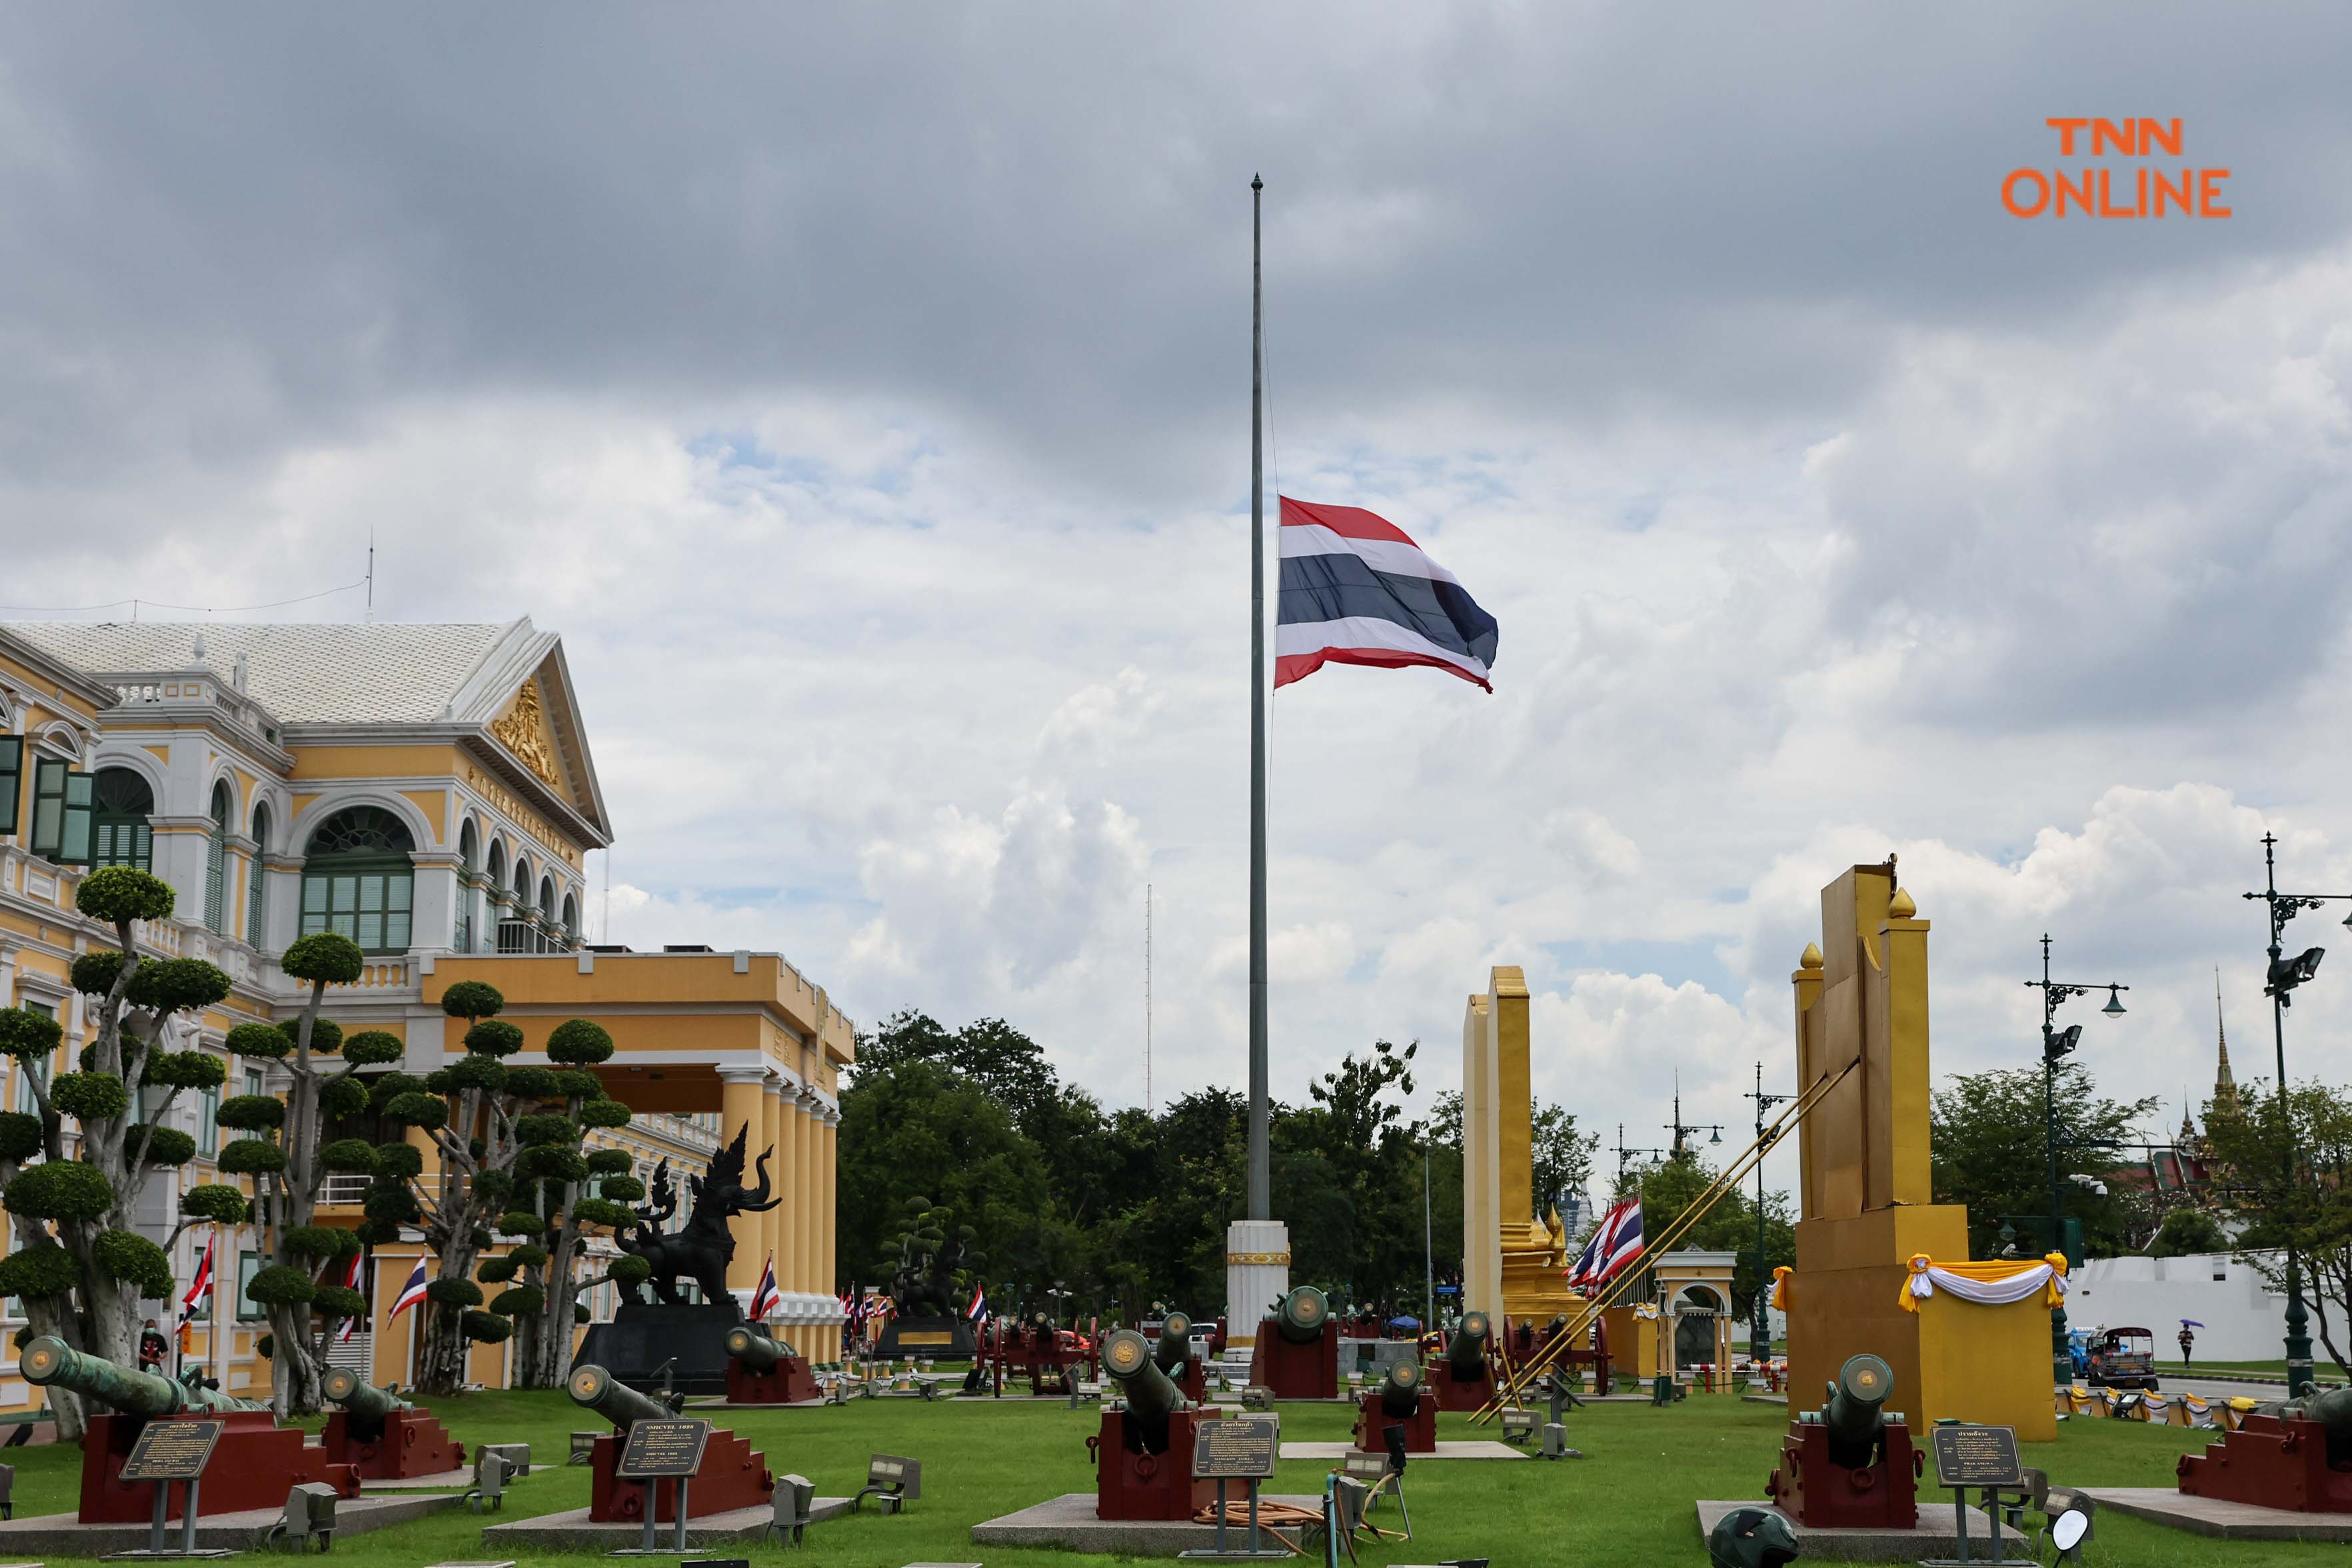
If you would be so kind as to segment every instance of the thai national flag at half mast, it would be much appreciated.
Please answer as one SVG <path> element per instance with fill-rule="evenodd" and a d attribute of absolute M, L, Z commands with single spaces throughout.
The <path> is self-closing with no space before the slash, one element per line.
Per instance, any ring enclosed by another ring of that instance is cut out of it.
<path fill-rule="evenodd" d="M 1492 691 L 1488 677 L 1497 646 L 1497 622 L 1471 599 L 1453 575 L 1430 559 L 1402 530 L 1366 509 L 1301 502 L 1280 497 L 1278 623 L 1276 635 L 1276 687 L 1302 679 L 1328 661 L 1380 666 L 1431 664 Z"/>

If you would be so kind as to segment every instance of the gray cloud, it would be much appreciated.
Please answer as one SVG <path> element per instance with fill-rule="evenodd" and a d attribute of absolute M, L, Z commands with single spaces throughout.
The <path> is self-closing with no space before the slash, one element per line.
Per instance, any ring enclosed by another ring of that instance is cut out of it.
<path fill-rule="evenodd" d="M 362 16 L 261 7 L 25 11 L 0 49 L 0 596 L 69 606 L 131 593 L 236 605 L 350 580 L 373 528 L 392 616 L 532 615 L 565 632 L 616 821 L 614 936 L 781 946 L 864 1018 L 906 1005 L 1016 1018 L 1114 1101 L 1140 1093 L 1140 887 L 1156 890 L 1160 1091 L 1240 1074 L 1247 174 L 1265 171 L 1278 466 L 1286 487 L 1391 515 L 1458 572 L 1503 622 L 1495 697 L 1423 674 L 1329 670 L 1276 701 L 1276 1080 L 1291 1086 L 1374 1036 L 1420 1037 L 1439 1089 L 1464 995 L 1494 962 L 1527 964 L 1543 998 L 1547 1083 L 1602 1124 L 1654 1125 L 1677 1068 L 1695 1114 L 1736 1122 L 1750 1061 L 1785 1060 L 1787 970 L 1838 867 L 1898 848 L 1937 935 L 1939 1064 L 2017 1062 L 2032 937 L 2136 984 L 2127 1069 L 2157 1089 L 2210 1079 L 2211 965 L 2252 1034 L 2252 838 L 2281 824 L 2305 874 L 2346 878 L 2346 308 L 2351 306 L 2340 6 L 2273 7 L 2251 28 L 2188 6 L 1950 13 L 1581 5 L 1365 11 L 434 10 Z M 1995 204 L 2002 171 L 2052 161 L 2051 113 L 2179 114 L 2192 161 L 2230 165 L 2237 218 L 2201 225 L 2012 222 Z M 2295 1019 L 2315 1039 L 2338 1017 L 2323 987 Z"/>

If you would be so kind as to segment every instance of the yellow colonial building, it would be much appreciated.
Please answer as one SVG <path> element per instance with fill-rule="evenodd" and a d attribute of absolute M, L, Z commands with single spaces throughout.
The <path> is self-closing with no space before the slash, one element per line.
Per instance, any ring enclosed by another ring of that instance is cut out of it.
<path fill-rule="evenodd" d="M 853 1057 L 853 1029 L 817 986 L 776 955 L 687 946 L 647 954 L 581 942 L 587 852 L 610 842 L 609 823 L 560 639 L 523 620 L 503 624 L 0 623 L 0 1006 L 36 1008 L 61 1021 L 67 1061 L 94 1028 L 67 977 L 73 957 L 112 938 L 73 911 L 78 879 L 94 865 L 136 864 L 176 889 L 176 917 L 144 928 L 151 952 L 213 962 L 233 978 L 233 995 L 200 1019 L 188 1044 L 217 1051 L 236 1024 L 288 1017 L 304 998 L 275 960 L 299 935 L 331 929 L 353 938 L 370 956 L 360 981 L 331 991 L 326 1012 L 347 1030 L 383 1029 L 406 1042 L 405 1071 L 428 1072 L 459 1053 L 463 1027 L 437 1006 L 449 984 L 477 978 L 499 988 L 534 1061 L 552 1026 L 572 1016 L 594 1019 L 617 1043 L 604 1082 L 636 1114 L 629 1128 L 590 1141 L 631 1148 L 645 1176 L 662 1157 L 689 1175 L 742 1125 L 751 1152 L 772 1147 L 778 1207 L 738 1218 L 731 1290 L 745 1301 L 772 1255 L 789 1325 L 839 1322 L 834 1269 L 834 1154 L 840 1071 Z M 240 1289 L 257 1264 L 250 1229 L 220 1234 L 215 1310 L 193 1348 L 235 1392 L 268 1384 L 252 1344 L 261 1315 Z M 384 1381 L 407 1379 L 415 1315 L 386 1316 L 421 1248 L 413 1241 L 374 1250 L 363 1283 L 378 1312 L 336 1356 Z M 151 1186 L 142 1228 L 164 1240 L 184 1186 L 216 1180 L 215 1092 L 178 1100 L 173 1116 L 197 1142 L 197 1158 Z M 229 1060 L 227 1094 L 283 1088 L 271 1061 Z M 357 1223 L 359 1178 L 331 1178 L 320 1222 Z M 36 1405 L 0 1338 L 0 1412 Z M 206 1239 L 200 1227 L 173 1248 L 177 1278 L 189 1280 Z M 477 1347 L 475 1378 L 503 1382 L 505 1346 Z M 0 1090 L 11 1109 L 32 1106 L 22 1069 L 12 1066 Z M 600 1322 L 615 1305 L 608 1285 L 590 1299 Z"/>

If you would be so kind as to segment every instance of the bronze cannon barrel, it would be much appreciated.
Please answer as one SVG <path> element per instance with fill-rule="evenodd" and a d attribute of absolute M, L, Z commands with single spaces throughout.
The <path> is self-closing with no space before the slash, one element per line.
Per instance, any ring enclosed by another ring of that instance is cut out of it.
<path fill-rule="evenodd" d="M 730 1357 L 741 1362 L 754 1371 L 764 1372 L 773 1367 L 780 1359 L 796 1354 L 789 1343 L 771 1337 L 752 1324 L 740 1324 L 730 1329 L 725 1336 L 725 1349 Z"/>
<path fill-rule="evenodd" d="M 321 1378 L 321 1392 L 326 1399 L 341 1406 L 354 1417 L 379 1424 L 395 1413 L 412 1410 L 415 1407 L 391 1392 L 367 1384 L 357 1373 L 343 1367 L 330 1367 Z"/>
<path fill-rule="evenodd" d="M 186 1411 L 264 1409 L 266 1405 L 236 1398 L 208 1387 L 186 1385 L 173 1379 L 121 1366 L 101 1357 L 77 1351 L 51 1335 L 33 1339 L 21 1353 L 19 1366 L 26 1380 L 37 1385 L 58 1387 L 117 1410 L 145 1416 L 163 1416 Z"/>
<path fill-rule="evenodd" d="M 1277 1333 L 1287 1342 L 1303 1344 L 1316 1342 L 1322 1336 L 1329 1313 L 1328 1299 L 1320 1290 L 1308 1284 L 1292 1290 L 1276 1304 L 1273 1320 Z"/>
<path fill-rule="evenodd" d="M 589 1364 L 576 1367 L 567 1380 L 566 1389 L 575 1403 L 606 1418 L 616 1429 L 625 1431 L 638 1421 L 668 1419 L 672 1412 L 659 1401 L 626 1386 L 604 1367 Z"/>
<path fill-rule="evenodd" d="M 1384 1414 L 1392 1418 L 1402 1419 L 1412 1416 L 1418 1409 L 1422 1385 L 1422 1370 L 1417 1364 L 1404 1359 L 1390 1363 L 1382 1377 L 1378 1390 L 1381 1408 Z"/>
<path fill-rule="evenodd" d="M 1163 1321 L 1154 1354 L 1154 1361 L 1162 1372 L 1173 1376 L 1180 1375 L 1192 1357 L 1191 1340 L 1192 1322 L 1187 1314 L 1171 1311 Z"/>
<path fill-rule="evenodd" d="M 2336 1387 L 2309 1393 L 2298 1403 L 2302 1418 L 2322 1424 L 2333 1433 L 2352 1433 L 2352 1387 Z"/>
<path fill-rule="evenodd" d="M 1832 1460 L 1848 1469 L 1861 1469 L 1871 1463 L 1882 1424 L 1881 1409 L 1893 1389 L 1892 1370 L 1884 1359 L 1864 1353 L 1848 1359 L 1836 1380 L 1829 1385 L 1820 1420 L 1829 1428 Z"/>
<path fill-rule="evenodd" d="M 1171 1413 L 1189 1407 L 1189 1403 L 1153 1359 L 1153 1343 L 1135 1330 L 1119 1329 L 1105 1337 L 1101 1361 L 1107 1375 L 1118 1385 L 1131 1416 L 1150 1423 L 1163 1420 Z"/>
<path fill-rule="evenodd" d="M 1449 1342 L 1446 1359 L 1452 1376 L 1458 1382 L 1476 1381 L 1485 1375 L 1487 1343 L 1491 1336 L 1490 1320 L 1485 1312 L 1471 1311 L 1464 1312 Z"/>

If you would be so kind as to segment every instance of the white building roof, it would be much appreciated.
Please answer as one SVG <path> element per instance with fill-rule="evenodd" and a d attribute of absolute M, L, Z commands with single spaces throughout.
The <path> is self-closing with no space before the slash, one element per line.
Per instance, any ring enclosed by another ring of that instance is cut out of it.
<path fill-rule="evenodd" d="M 92 674 L 160 674 L 205 666 L 227 682 L 239 653 L 248 657 L 247 695 L 286 724 L 426 723 L 453 716 L 452 703 L 495 652 L 543 654 L 544 649 L 501 649 L 508 642 L 552 643 L 552 636 L 532 632 L 527 618 L 509 623 L 341 623 L 9 622 L 6 629 L 49 655 Z M 199 634 L 205 648 L 201 660 L 194 653 Z"/>

